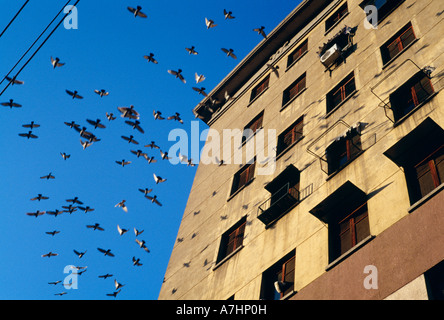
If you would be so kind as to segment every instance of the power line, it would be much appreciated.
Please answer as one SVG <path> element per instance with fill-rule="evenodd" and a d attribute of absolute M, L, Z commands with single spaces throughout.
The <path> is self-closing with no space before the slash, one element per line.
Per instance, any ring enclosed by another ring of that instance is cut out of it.
<path fill-rule="evenodd" d="M 20 69 L 13 78 L 17 78 L 17 77 L 21 72 L 28 64 L 34 57 L 47 41 L 57 29 L 66 18 L 71 12 L 71 9 L 69 12 L 65 14 L 65 16 L 61 20 L 50 33 L 45 39 L 42 43 L 31 56 Z M 0 94 L 0 96 L 4 93 L 11 83 L 10 81 L 8 84 L 3 90 Z M 73 6 L 74 7 L 81 1 L 79 0 L 77 0 Z M 68 3 L 70 2 L 69 0 Z"/>
<path fill-rule="evenodd" d="M 22 7 L 20 9 L 8 24 L 5 28 L 0 35 L 0 39 L 6 31 L 16 18 L 24 8 L 27 4 L 30 1 L 28 0 L 22 5 Z"/>
<path fill-rule="evenodd" d="M 46 32 L 53 23 L 61 13 L 71 0 L 68 0 L 64 7 L 62 7 L 62 8 L 53 19 L 42 32 L 33 43 L 21 57 L 17 62 L 10 70 L 0 82 L 0 86 L 4 81 L 23 59 L 28 53 L 32 48 Z"/>

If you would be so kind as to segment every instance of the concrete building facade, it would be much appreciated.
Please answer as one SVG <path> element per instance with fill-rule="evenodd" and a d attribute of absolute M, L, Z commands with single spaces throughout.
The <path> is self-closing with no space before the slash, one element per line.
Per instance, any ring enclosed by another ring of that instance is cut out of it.
<path fill-rule="evenodd" d="M 375 1 L 351 0 L 304 0 L 193 110 L 212 130 L 203 152 L 213 159 L 213 163 L 200 162 L 158 299 L 237 299 L 241 300 L 278 299 L 444 299 L 444 285 L 444 167 L 444 96 L 441 92 L 444 82 L 444 9 L 440 0 Z M 241 130 L 243 137 L 223 135 L 224 129 Z M 242 163 L 234 157 L 241 153 Z"/>

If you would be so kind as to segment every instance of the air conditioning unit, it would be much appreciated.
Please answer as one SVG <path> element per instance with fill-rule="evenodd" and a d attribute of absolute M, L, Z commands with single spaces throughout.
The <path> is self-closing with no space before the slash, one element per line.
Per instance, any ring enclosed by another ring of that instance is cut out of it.
<path fill-rule="evenodd" d="M 335 44 L 323 54 L 320 59 L 322 64 L 323 64 L 327 67 L 334 63 L 340 56 L 341 54 L 341 48 L 336 44 Z"/>

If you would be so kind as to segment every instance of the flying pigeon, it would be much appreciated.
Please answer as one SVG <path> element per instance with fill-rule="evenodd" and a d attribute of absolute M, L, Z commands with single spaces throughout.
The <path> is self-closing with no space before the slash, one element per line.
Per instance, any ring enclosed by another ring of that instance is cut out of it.
<path fill-rule="evenodd" d="M 261 35 L 266 39 L 267 37 L 264 31 L 265 27 L 263 26 L 259 27 L 261 28 L 254 28 L 253 31 L 254 31 Z"/>
<path fill-rule="evenodd" d="M 192 89 L 200 94 L 201 94 L 206 97 L 207 95 L 206 91 L 205 93 L 205 88 L 203 87 L 199 88 L 195 87 L 192 87 Z"/>
<path fill-rule="evenodd" d="M 77 211 L 78 208 L 77 207 L 72 205 L 71 203 L 69 206 L 62 206 L 63 210 L 64 208 L 66 213 L 67 212 L 71 214 L 72 213 L 76 211 Z"/>
<path fill-rule="evenodd" d="M 114 117 L 113 113 L 108 113 L 107 111 L 106 116 L 109 121 L 115 120 L 117 118 L 115 117 Z"/>
<path fill-rule="evenodd" d="M 124 122 L 129 125 L 134 129 L 132 130 L 136 129 L 141 133 L 143 134 L 144 132 L 143 128 L 140 125 L 140 121 L 136 120 L 134 121 L 130 121 L 128 120 Z"/>
<path fill-rule="evenodd" d="M 122 235 L 128 231 L 128 229 L 123 229 L 118 225 L 117 224 L 117 229 L 120 235 Z"/>
<path fill-rule="evenodd" d="M 203 75 L 198 75 L 196 72 L 195 74 L 195 78 L 196 84 L 197 84 L 205 80 L 205 76 Z"/>
<path fill-rule="evenodd" d="M 195 46 L 191 46 L 191 47 L 188 48 L 188 47 L 185 48 L 187 52 L 191 55 L 198 55 L 198 53 L 199 52 L 195 51 Z"/>
<path fill-rule="evenodd" d="M 80 206 L 78 208 L 86 213 L 94 211 L 95 209 L 88 206 L 84 207 Z"/>
<path fill-rule="evenodd" d="M 40 127 L 40 125 L 35 123 L 34 121 L 30 121 L 32 122 L 29 124 L 25 124 L 21 126 L 25 128 L 30 128 L 32 131 L 32 129 Z"/>
<path fill-rule="evenodd" d="M 98 250 L 99 251 L 103 253 L 104 253 L 105 257 L 106 256 L 114 257 L 114 255 L 111 251 L 111 249 L 107 249 L 107 250 L 101 248 L 97 248 Z"/>
<path fill-rule="evenodd" d="M 28 139 L 32 138 L 33 139 L 39 138 L 38 137 L 38 136 L 33 134 L 32 131 L 27 132 L 29 133 L 19 133 L 18 135 L 22 137 L 26 137 Z"/>
<path fill-rule="evenodd" d="M 132 143 L 137 145 L 140 143 L 133 139 L 135 137 L 131 135 L 130 135 L 129 137 L 123 136 L 121 136 L 121 138 L 127 141 L 129 142 L 127 143 Z"/>
<path fill-rule="evenodd" d="M 143 58 L 144 58 L 149 62 L 151 62 L 155 64 L 158 64 L 158 61 L 154 58 L 154 54 L 152 53 L 148 54 L 150 55 L 144 55 Z"/>
<path fill-rule="evenodd" d="M 115 162 L 123 167 L 126 165 L 131 164 L 131 161 L 125 161 L 125 159 L 120 160 L 122 161 L 115 161 Z"/>
<path fill-rule="evenodd" d="M 47 211 L 46 213 L 50 215 L 54 215 L 54 217 L 56 217 L 61 214 L 65 212 L 66 211 L 57 209 L 54 211 Z"/>
<path fill-rule="evenodd" d="M 214 27 L 218 25 L 216 24 L 215 24 L 213 20 L 205 18 L 205 22 L 207 29 L 213 28 Z"/>
<path fill-rule="evenodd" d="M 181 123 L 182 124 L 183 124 L 183 120 L 180 118 L 180 114 L 176 112 L 175 115 L 174 115 L 167 117 L 167 120 L 175 120 Z"/>
<path fill-rule="evenodd" d="M 71 128 L 77 128 L 81 125 L 75 123 L 75 121 L 70 121 L 72 122 L 64 122 L 65 124 L 66 125 L 70 127 Z"/>
<path fill-rule="evenodd" d="M 133 255 L 132 262 L 133 260 L 133 265 L 136 266 L 142 266 L 142 263 L 140 263 L 140 259 L 138 258 L 137 260 Z"/>
<path fill-rule="evenodd" d="M 51 60 L 51 64 L 52 64 L 54 70 L 56 67 L 60 67 L 64 65 L 65 65 L 65 63 L 61 63 L 59 58 L 57 57 L 55 58 L 51 57 L 50 60 Z"/>
<path fill-rule="evenodd" d="M 24 84 L 24 81 L 17 80 L 15 75 L 13 78 L 6 76 L 5 79 L 10 82 L 12 82 L 12 85 L 17 84 L 21 85 Z"/>
<path fill-rule="evenodd" d="M 140 248 L 142 248 L 147 252 L 149 253 L 151 251 L 146 247 L 145 242 L 144 240 L 135 239 L 136 243 L 138 243 Z"/>
<path fill-rule="evenodd" d="M 114 275 L 110 274 L 106 273 L 108 274 L 102 275 L 97 276 L 100 278 L 101 278 L 105 279 Z"/>
<path fill-rule="evenodd" d="M 140 6 L 135 7 L 137 8 L 127 7 L 128 10 L 134 14 L 134 17 L 137 17 L 138 16 L 142 18 L 147 18 L 147 15 L 141 11 L 142 9 L 142 7 Z"/>
<path fill-rule="evenodd" d="M 159 146 L 156 145 L 154 141 L 151 141 L 151 143 L 144 146 L 147 147 L 148 147 L 152 149 L 155 148 L 155 149 L 159 149 Z"/>
<path fill-rule="evenodd" d="M 61 233 L 59 232 L 61 231 L 53 230 L 55 231 L 45 232 L 45 233 L 50 235 L 55 236 L 55 234 Z"/>
<path fill-rule="evenodd" d="M 27 213 L 28 216 L 33 216 L 37 217 L 46 213 L 46 211 L 41 211 L 37 210 L 36 212 Z"/>
<path fill-rule="evenodd" d="M 52 173 L 48 173 L 50 174 L 40 177 L 40 179 L 47 179 L 47 180 L 51 179 L 55 179 L 55 176 L 52 175 Z"/>
<path fill-rule="evenodd" d="M 72 96 L 72 99 L 76 99 L 75 98 L 79 99 L 83 99 L 84 98 L 80 95 L 78 95 L 78 91 L 74 90 L 76 91 L 65 90 L 68 95 Z"/>
<path fill-rule="evenodd" d="M 50 252 L 46 254 L 41 255 L 43 256 L 41 257 L 46 257 L 50 258 L 52 256 L 58 256 L 58 254 L 56 253 Z"/>
<path fill-rule="evenodd" d="M 46 200 L 50 198 L 46 196 L 41 195 L 43 194 L 38 194 L 37 196 L 30 199 L 32 201 L 39 200 L 37 201 Z"/>
<path fill-rule="evenodd" d="M 99 223 L 95 223 L 94 225 L 89 225 L 85 226 L 88 228 L 92 228 L 94 230 L 98 230 L 103 231 L 105 230 L 101 227 L 100 227 Z"/>
<path fill-rule="evenodd" d="M 183 76 L 182 73 L 182 69 L 178 69 L 177 71 L 173 70 L 167 70 L 167 72 L 173 75 L 177 78 L 178 78 L 184 83 L 186 83 L 186 81 Z"/>
<path fill-rule="evenodd" d="M 121 117 L 123 118 L 138 119 L 139 119 L 139 113 L 135 110 L 133 105 L 130 105 L 130 107 L 117 107 L 117 108 L 121 113 Z"/>
<path fill-rule="evenodd" d="M 154 181 L 155 179 L 156 184 L 161 183 L 166 181 L 166 179 L 161 178 L 163 177 L 157 176 L 157 175 L 153 173 Z"/>
<path fill-rule="evenodd" d="M 225 19 L 233 19 L 236 17 L 232 16 L 232 12 L 230 11 L 226 11 L 228 10 L 224 9 L 224 15 Z"/>
<path fill-rule="evenodd" d="M 124 286 L 125 285 L 118 282 L 117 282 L 116 278 L 114 282 L 115 286 L 116 290 L 117 290 Z"/>
<path fill-rule="evenodd" d="M 134 226 L 134 232 L 136 236 L 136 237 L 142 233 L 143 233 L 144 230 L 138 231 L 140 230 L 137 230 Z"/>
<path fill-rule="evenodd" d="M 233 59 L 237 59 L 236 55 L 233 52 L 235 51 L 232 49 L 221 48 L 221 49 L 228 57 L 232 57 Z"/>
<path fill-rule="evenodd" d="M 154 156 L 150 156 L 152 157 L 145 156 L 145 158 L 148 162 L 149 164 L 151 163 L 155 163 L 158 161 L 154 159 Z"/>
<path fill-rule="evenodd" d="M 80 142 L 83 148 L 84 151 L 87 147 L 88 147 L 92 145 L 92 143 L 88 141 L 82 141 L 80 138 Z"/>
<path fill-rule="evenodd" d="M 126 212 L 128 212 L 128 209 L 126 205 L 125 204 L 126 200 L 123 200 L 121 201 L 114 206 L 116 207 L 120 207 Z"/>
<path fill-rule="evenodd" d="M 90 124 L 94 126 L 95 130 L 97 128 L 102 128 L 102 129 L 106 128 L 106 126 L 102 124 L 100 119 L 96 119 L 95 121 L 93 120 L 87 119 L 86 121 Z"/>
<path fill-rule="evenodd" d="M 162 205 L 157 199 L 157 195 L 154 195 L 153 197 L 146 195 L 145 197 L 151 201 L 152 203 L 156 203 L 157 205 L 162 206 Z"/>
<path fill-rule="evenodd" d="M 147 188 L 143 189 L 139 188 L 138 190 L 143 193 L 145 194 L 143 195 L 146 195 L 151 192 L 152 192 L 153 189 L 149 189 Z"/>
<path fill-rule="evenodd" d="M 11 108 L 12 109 L 13 107 L 18 108 L 22 107 L 22 105 L 17 103 L 15 103 L 13 99 L 10 99 L 9 102 L 5 102 L 1 103 L 2 106 L 6 106 Z"/>
<path fill-rule="evenodd" d="M 164 120 L 165 118 L 160 114 L 163 114 L 159 111 L 153 110 L 153 115 L 155 120 Z"/>
<path fill-rule="evenodd" d="M 116 297 L 118 293 L 120 293 L 121 290 L 117 290 L 119 291 L 116 291 L 112 293 L 108 293 L 105 295 L 110 296 Z"/>
<path fill-rule="evenodd" d="M 93 91 L 101 97 L 106 96 L 110 95 L 109 94 L 109 92 L 108 92 L 104 89 L 98 90 L 96 89 Z"/>
<path fill-rule="evenodd" d="M 168 152 L 163 152 L 160 150 L 161 155 L 161 159 L 164 160 L 168 160 L 172 158 L 168 156 Z"/>
<path fill-rule="evenodd" d="M 61 153 L 63 152 L 60 153 L 64 160 L 68 160 L 66 159 L 70 158 L 70 155 L 65 153 L 66 152 Z"/>
<path fill-rule="evenodd" d="M 83 252 L 79 252 L 75 250 L 72 251 L 80 258 L 82 258 L 85 254 L 87 251 Z"/>

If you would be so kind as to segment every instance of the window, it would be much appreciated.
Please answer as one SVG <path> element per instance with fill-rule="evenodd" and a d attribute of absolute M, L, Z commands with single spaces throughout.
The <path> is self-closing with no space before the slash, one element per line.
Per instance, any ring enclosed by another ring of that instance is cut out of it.
<path fill-rule="evenodd" d="M 413 42 L 416 38 L 412 25 L 409 23 L 403 28 L 394 36 L 385 43 L 381 48 L 381 53 L 384 66 L 385 65 L 405 49 L 409 44 Z"/>
<path fill-rule="evenodd" d="M 342 103 L 356 91 L 354 72 L 353 72 L 348 76 L 337 86 L 331 91 L 327 95 L 327 113 L 332 111 Z"/>
<path fill-rule="evenodd" d="M 289 56 L 287 62 L 287 67 L 289 67 L 301 57 L 302 57 L 302 55 L 308 51 L 308 40 L 305 40 L 302 44 L 297 47 Z"/>
<path fill-rule="evenodd" d="M 221 243 L 218 256 L 217 263 L 220 262 L 240 248 L 242 247 L 243 242 L 246 223 L 246 215 L 237 223 L 223 234 L 221 239 Z"/>
<path fill-rule="evenodd" d="M 303 117 L 301 117 L 280 135 L 279 135 L 278 139 L 277 152 L 277 156 L 278 156 L 288 148 L 300 140 L 303 136 Z"/>
<path fill-rule="evenodd" d="M 444 181 L 444 130 L 431 119 L 427 118 L 413 130 L 384 153 L 391 160 L 404 169 L 411 206 L 423 199 L 427 199 L 427 195 L 431 193 L 441 185 Z"/>
<path fill-rule="evenodd" d="M 424 274 L 425 278 L 428 295 L 430 300 L 444 300 L 444 261 L 442 261 L 430 269 Z"/>
<path fill-rule="evenodd" d="M 421 71 L 409 80 L 408 82 L 403 85 L 392 94 L 390 96 L 390 102 L 394 117 L 395 122 L 401 119 L 427 100 L 434 92 L 434 89 L 429 78 Z"/>
<path fill-rule="evenodd" d="M 326 153 L 328 168 L 328 173 L 329 175 L 338 171 L 361 154 L 362 152 L 360 135 L 357 129 L 350 129 L 346 134 L 346 135 L 339 138 L 335 141 L 326 149 Z"/>
<path fill-rule="evenodd" d="M 283 93 L 283 97 L 282 106 L 284 106 L 288 103 L 294 98 L 303 90 L 306 88 L 306 75 L 305 73 L 300 77 L 287 88 Z"/>
<path fill-rule="evenodd" d="M 250 164 L 247 164 L 239 171 L 235 174 L 231 191 L 231 195 L 232 195 L 252 181 L 254 177 L 255 166 L 255 162 L 254 162 Z"/>
<path fill-rule="evenodd" d="M 263 111 L 255 117 L 251 122 L 246 125 L 243 131 L 242 142 L 243 143 L 256 133 L 260 128 L 262 128 L 264 112 Z"/>
<path fill-rule="evenodd" d="M 258 219 L 265 224 L 267 228 L 276 221 L 292 209 L 296 205 L 300 202 L 299 184 L 300 180 L 300 171 L 292 165 L 289 165 L 286 169 L 281 172 L 276 178 L 265 186 L 265 189 L 272 195 L 258 206 Z"/>
<path fill-rule="evenodd" d="M 365 244 L 370 238 L 371 240 L 367 206 L 367 194 L 349 181 L 347 181 L 309 212 L 328 225 L 329 249 L 329 261 L 331 266 L 341 261 L 361 245 Z"/>
<path fill-rule="evenodd" d="M 347 3 L 346 3 L 340 7 L 333 15 L 326 20 L 325 27 L 326 32 L 328 31 L 345 16 L 348 12 Z"/>
<path fill-rule="evenodd" d="M 269 82 L 269 75 L 267 75 L 265 79 L 260 82 L 252 91 L 251 93 L 250 102 L 254 100 L 256 98 L 268 88 Z"/>
<path fill-rule="evenodd" d="M 294 292 L 294 287 L 295 259 L 295 254 L 294 249 L 293 251 L 280 260 L 271 267 L 264 272 L 262 277 L 261 294 L 261 299 L 266 300 L 278 300 L 293 292 Z"/>
<path fill-rule="evenodd" d="M 370 6 L 374 6 L 377 8 L 378 16 L 378 22 L 380 22 L 393 12 L 398 6 L 404 2 L 404 0 L 364 0 L 360 5 L 360 6 L 363 10 L 366 6 L 372 5 Z M 369 14 L 366 18 L 370 20 L 371 16 Z"/>

